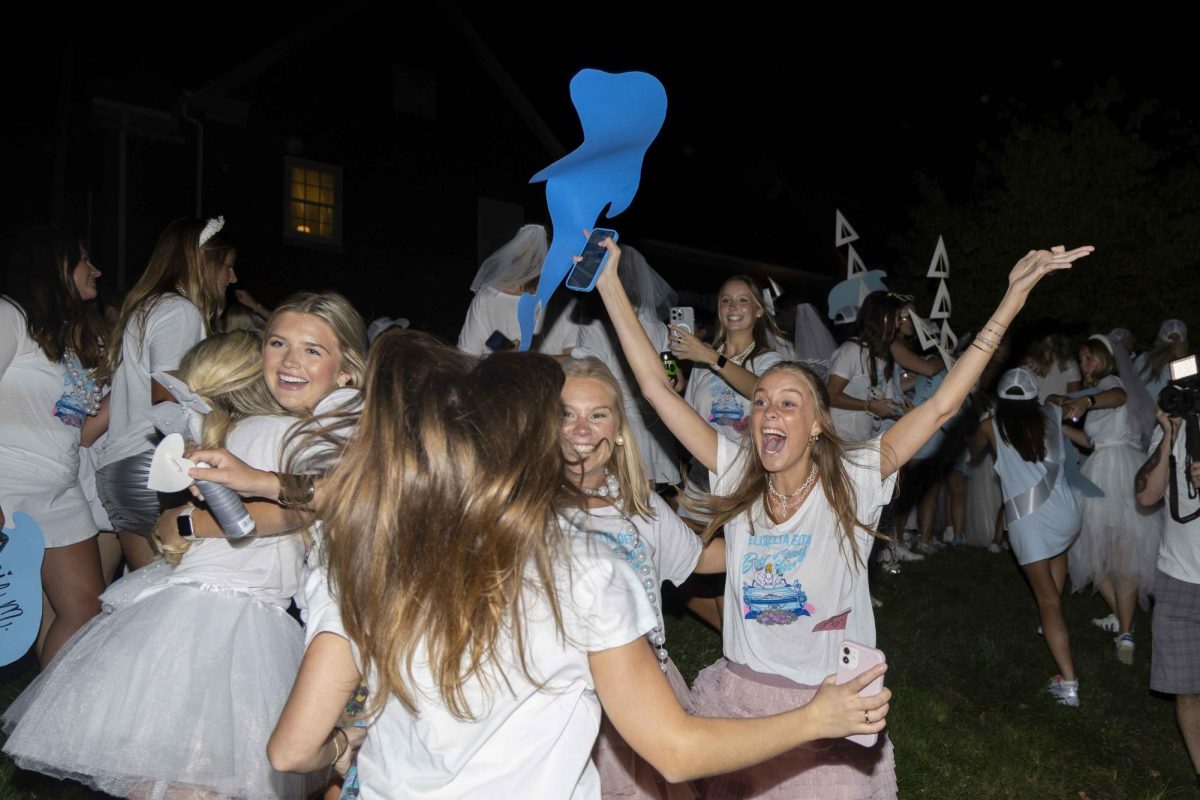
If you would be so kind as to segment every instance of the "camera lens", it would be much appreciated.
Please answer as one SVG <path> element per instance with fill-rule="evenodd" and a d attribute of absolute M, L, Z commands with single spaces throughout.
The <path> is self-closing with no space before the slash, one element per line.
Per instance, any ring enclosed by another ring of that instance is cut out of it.
<path fill-rule="evenodd" d="M 843 647 L 843 654 L 847 655 L 851 652 L 849 647 Z"/>
<path fill-rule="evenodd" d="M 842 660 L 844 662 L 843 663 L 847 664 L 849 663 L 849 659 L 848 656 L 844 656 Z"/>

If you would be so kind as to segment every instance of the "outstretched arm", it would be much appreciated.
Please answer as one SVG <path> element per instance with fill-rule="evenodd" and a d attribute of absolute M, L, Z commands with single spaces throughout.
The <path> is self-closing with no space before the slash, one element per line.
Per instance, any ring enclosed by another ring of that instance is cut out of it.
<path fill-rule="evenodd" d="M 749 719 L 709 718 L 689 715 L 681 708 L 647 643 L 641 637 L 623 646 L 589 654 L 589 665 L 602 706 L 620 735 L 670 782 L 678 782 L 751 766 L 812 740 L 878 732 L 884 728 L 891 692 L 885 688 L 877 695 L 861 698 L 856 695 L 886 670 L 886 665 L 879 665 L 843 685 L 835 685 L 833 675 L 826 677 L 813 701 L 795 710 L 771 716 Z"/>
<path fill-rule="evenodd" d="M 1068 251 L 1058 246 L 1051 250 L 1032 251 L 1018 261 L 1010 273 L 1007 291 L 993 315 L 945 378 L 938 390 L 929 400 L 905 415 L 882 436 L 881 477 L 887 477 L 906 464 L 934 433 L 956 413 L 970 390 L 975 385 L 1011 322 L 1023 307 L 1030 292 L 1045 275 L 1058 270 L 1070 268 L 1073 262 L 1088 255 L 1095 249 L 1091 246 L 1084 246 Z"/>
<path fill-rule="evenodd" d="M 711 471 L 716 471 L 717 445 L 717 434 L 673 388 L 662 367 L 660 357 L 638 320 L 636 314 L 618 278 L 617 270 L 621 250 L 610 238 L 602 243 L 611 253 L 596 285 L 619 339 L 625 356 L 634 372 L 641 392 L 673 434 L 695 458 Z"/>

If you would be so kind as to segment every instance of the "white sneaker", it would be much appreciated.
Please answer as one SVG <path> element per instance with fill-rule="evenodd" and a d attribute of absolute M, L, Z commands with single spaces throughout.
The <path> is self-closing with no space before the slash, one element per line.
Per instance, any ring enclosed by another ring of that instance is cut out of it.
<path fill-rule="evenodd" d="M 1078 680 L 1072 681 L 1067 681 L 1063 679 L 1061 675 L 1057 675 L 1052 678 L 1047 688 L 1048 692 L 1057 699 L 1057 703 L 1073 707 L 1078 707 L 1080 703 L 1079 694 L 1079 684 Z"/>
<path fill-rule="evenodd" d="M 920 561 L 924 560 L 925 556 L 921 554 L 913 552 L 902 544 L 896 543 L 894 546 L 894 551 L 898 560 L 903 561 Z"/>
<path fill-rule="evenodd" d="M 1132 665 L 1134 658 L 1135 643 L 1132 634 L 1128 633 L 1119 636 L 1114 639 L 1116 646 L 1118 660 L 1122 663 L 1128 665 Z"/>
<path fill-rule="evenodd" d="M 987 549 L 989 553 L 997 554 L 1002 552 L 1002 548 L 997 544 L 992 542 Z"/>
<path fill-rule="evenodd" d="M 1119 623 L 1115 614 L 1110 613 L 1108 616 L 1101 618 L 1092 618 L 1092 624 L 1105 631 L 1111 633 L 1117 633 L 1119 629 Z"/>

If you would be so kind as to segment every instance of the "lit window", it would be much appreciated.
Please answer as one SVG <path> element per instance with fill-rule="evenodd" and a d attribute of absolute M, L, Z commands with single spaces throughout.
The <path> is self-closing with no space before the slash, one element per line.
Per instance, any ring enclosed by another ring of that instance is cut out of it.
<path fill-rule="evenodd" d="M 286 179 L 285 238 L 295 241 L 340 245 L 342 240 L 341 223 L 341 169 L 331 165 L 288 157 L 285 166 Z"/>

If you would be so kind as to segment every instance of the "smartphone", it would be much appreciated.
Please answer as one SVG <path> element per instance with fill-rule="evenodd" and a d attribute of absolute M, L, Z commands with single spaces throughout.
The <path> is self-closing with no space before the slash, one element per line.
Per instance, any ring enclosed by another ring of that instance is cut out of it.
<path fill-rule="evenodd" d="M 609 256 L 609 251 L 600 245 L 605 238 L 611 238 L 614 242 L 618 241 L 618 233 L 611 229 L 595 228 L 591 233 L 580 255 L 580 261 L 576 262 L 567 276 L 565 284 L 570 289 L 581 292 L 592 291 Z"/>
<path fill-rule="evenodd" d="M 516 346 L 501 331 L 495 330 L 488 338 L 485 343 L 488 348 L 494 352 L 498 352 L 512 349 Z"/>
<path fill-rule="evenodd" d="M 883 651 L 849 640 L 844 640 L 839 648 L 836 683 L 840 685 L 849 681 L 871 668 L 887 661 Z M 878 734 L 860 734 L 847 736 L 848 740 L 865 747 L 874 746 L 878 740 Z M 869 697 L 879 693 L 883 687 L 883 677 L 882 675 L 858 693 L 860 697 Z"/>
<path fill-rule="evenodd" d="M 690 307 L 672 307 L 670 310 L 670 325 L 679 327 L 694 336 L 696 332 L 694 308 Z"/>
<path fill-rule="evenodd" d="M 1197 360 L 1195 355 L 1192 355 L 1170 362 L 1169 367 L 1171 381 L 1177 381 L 1197 375 Z"/>

